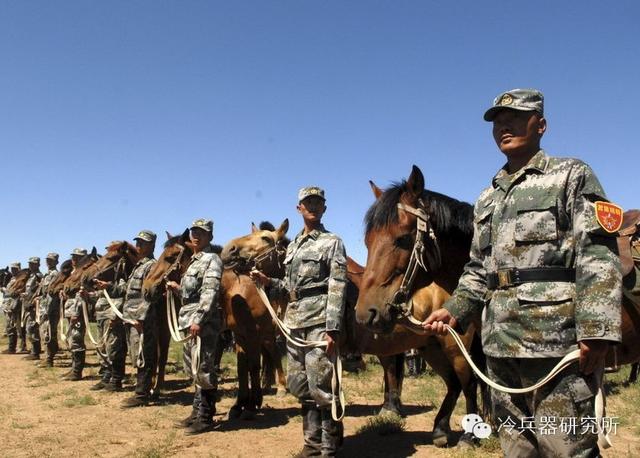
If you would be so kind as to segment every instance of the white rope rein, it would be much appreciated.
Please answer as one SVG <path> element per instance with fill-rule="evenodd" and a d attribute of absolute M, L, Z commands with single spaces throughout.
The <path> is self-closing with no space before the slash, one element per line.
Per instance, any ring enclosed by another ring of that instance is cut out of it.
<path fill-rule="evenodd" d="M 102 289 L 103 293 L 110 307 L 116 316 L 124 322 L 131 325 L 135 327 L 136 321 L 129 319 L 125 318 L 124 316 L 113 302 L 106 289 Z M 144 341 L 144 332 L 139 332 L 139 342 L 137 355 L 135 364 L 137 368 L 144 368 L 146 363 L 144 357 L 143 347 Z"/>
<path fill-rule="evenodd" d="M 175 299 L 172 291 L 168 290 L 166 294 L 167 301 L 166 305 L 167 313 L 167 322 L 171 337 L 175 342 L 182 343 L 194 338 L 192 335 L 187 335 L 183 338 L 179 329 L 178 318 L 178 314 L 175 305 Z M 200 336 L 195 336 L 195 345 L 191 350 L 191 372 L 196 386 L 201 386 L 199 378 L 200 366 L 201 340 Z"/>
<path fill-rule="evenodd" d="M 332 376 L 331 385 L 332 391 L 331 410 L 332 418 L 336 421 L 340 421 L 344 418 L 346 403 L 342 380 L 342 363 L 339 352 L 339 348 L 336 342 L 335 361 L 332 361 Z M 310 348 L 327 347 L 328 341 L 311 341 L 292 336 L 290 328 L 283 322 L 279 318 L 273 308 L 263 287 L 256 283 L 255 285 L 259 296 L 269 312 L 273 320 L 285 337 L 292 345 L 303 348 Z M 337 399 L 339 399 L 341 410 L 340 416 L 338 413 Z"/>

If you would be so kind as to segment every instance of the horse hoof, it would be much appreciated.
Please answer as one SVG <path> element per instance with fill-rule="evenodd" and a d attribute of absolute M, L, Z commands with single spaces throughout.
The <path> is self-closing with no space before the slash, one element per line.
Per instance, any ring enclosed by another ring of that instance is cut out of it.
<path fill-rule="evenodd" d="M 403 416 L 400 411 L 393 409 L 389 409 L 385 407 L 382 407 L 378 414 L 379 415 L 396 415 L 402 417 L 404 417 Z"/>
<path fill-rule="evenodd" d="M 439 448 L 447 447 L 448 443 L 448 439 L 446 433 L 439 432 L 441 433 L 434 432 L 432 437 L 433 437 L 432 441 L 435 446 Z"/>
<path fill-rule="evenodd" d="M 279 398 L 283 398 L 285 397 L 287 393 L 285 388 L 278 388 L 276 392 L 276 397 Z"/>
<path fill-rule="evenodd" d="M 457 445 L 460 447 L 465 448 L 472 448 L 476 446 L 478 442 L 474 435 L 471 433 L 464 433 L 460 438 Z"/>
<path fill-rule="evenodd" d="M 244 410 L 240 415 L 240 419 L 243 420 L 247 421 L 254 420 L 256 415 L 256 412 L 252 410 Z"/>
<path fill-rule="evenodd" d="M 238 406 L 234 406 L 229 410 L 227 418 L 228 420 L 232 420 L 240 418 L 243 413 L 242 409 Z"/>

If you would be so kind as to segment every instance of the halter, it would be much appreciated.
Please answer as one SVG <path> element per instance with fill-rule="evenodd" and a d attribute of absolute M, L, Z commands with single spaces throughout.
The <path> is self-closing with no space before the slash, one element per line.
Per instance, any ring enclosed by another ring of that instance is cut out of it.
<path fill-rule="evenodd" d="M 184 255 L 185 250 L 185 246 L 177 244 L 180 248 L 180 250 L 175 260 L 171 265 L 162 278 L 163 281 L 166 281 L 171 274 L 178 269 Z"/>
<path fill-rule="evenodd" d="M 280 242 L 278 241 L 276 244 L 263 252 L 247 259 L 241 258 L 243 262 L 236 261 L 236 263 L 229 265 L 228 269 L 232 269 L 237 273 L 241 273 L 248 272 L 255 269 L 263 272 L 267 266 L 274 265 L 278 268 L 282 267 L 281 257 L 286 251 Z"/>
<path fill-rule="evenodd" d="M 118 280 L 120 274 L 126 273 L 126 256 L 127 255 L 123 254 L 116 263 L 114 263 L 97 272 L 94 276 L 94 278 L 98 278 L 107 272 L 114 270 L 114 282 Z"/>
<path fill-rule="evenodd" d="M 424 203 L 418 198 L 419 208 L 415 208 L 402 203 L 397 204 L 398 208 L 416 216 L 416 228 L 417 232 L 410 258 L 399 288 L 394 294 L 391 301 L 386 304 L 390 309 L 403 316 L 411 314 L 411 308 L 407 303 L 418 269 L 421 268 L 427 273 L 431 273 L 438 268 L 441 258 L 440 250 L 437 243 L 437 239 L 430 222 L 430 217 L 424 208 Z M 427 253 L 425 242 L 427 237 L 432 240 L 435 250 L 435 261 L 430 263 L 426 257 Z"/>

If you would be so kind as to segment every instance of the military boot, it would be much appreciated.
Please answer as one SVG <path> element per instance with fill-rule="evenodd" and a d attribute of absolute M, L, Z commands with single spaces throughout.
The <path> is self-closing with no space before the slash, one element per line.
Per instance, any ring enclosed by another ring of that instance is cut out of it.
<path fill-rule="evenodd" d="M 150 400 L 149 396 L 141 395 L 135 395 L 124 400 L 123 400 L 121 404 L 121 408 L 125 409 L 145 406 L 149 404 Z"/>
<path fill-rule="evenodd" d="M 39 354 L 35 354 L 31 353 L 23 358 L 25 360 L 40 360 L 40 358 Z"/>
<path fill-rule="evenodd" d="M 105 391 L 112 392 L 119 392 L 123 391 L 122 381 L 121 380 L 117 380 L 111 379 L 105 386 Z"/>
<path fill-rule="evenodd" d="M 190 426 L 197 420 L 201 399 L 201 389 L 197 387 L 196 388 L 192 404 L 192 410 L 189 416 L 181 420 L 175 422 L 173 426 L 180 428 L 186 428 Z"/>
<path fill-rule="evenodd" d="M 107 387 L 108 381 L 106 381 L 103 379 L 100 380 L 100 381 L 90 387 L 89 390 L 93 391 L 97 391 L 105 389 Z"/>
<path fill-rule="evenodd" d="M 85 361 L 85 351 L 76 351 L 72 353 L 72 367 L 71 374 L 67 377 L 63 378 L 66 380 L 75 381 L 81 380 Z"/>
<path fill-rule="evenodd" d="M 15 354 L 16 352 L 17 337 L 14 335 L 10 335 L 8 339 L 8 347 L 7 349 L 2 351 L 2 354 Z"/>
<path fill-rule="evenodd" d="M 313 403 L 303 403 L 302 408 L 304 447 L 295 457 L 298 458 L 303 458 L 321 456 L 322 446 L 322 422 L 320 410 Z"/>
<path fill-rule="evenodd" d="M 26 339 L 22 338 L 20 340 L 20 344 L 18 353 L 22 354 L 26 354 L 29 353 L 27 349 L 26 343 Z"/>
<path fill-rule="evenodd" d="M 197 417 L 193 423 L 185 429 L 185 435 L 195 435 L 204 433 L 215 429 L 217 425 L 213 420 L 213 416 L 215 412 L 216 389 L 208 390 L 200 389 L 200 405 L 198 410 Z"/>
<path fill-rule="evenodd" d="M 342 422 L 335 421 L 332 417 L 331 410 L 327 408 L 321 410 L 322 426 L 322 441 L 321 449 L 323 457 L 335 457 L 343 441 L 343 427 Z"/>

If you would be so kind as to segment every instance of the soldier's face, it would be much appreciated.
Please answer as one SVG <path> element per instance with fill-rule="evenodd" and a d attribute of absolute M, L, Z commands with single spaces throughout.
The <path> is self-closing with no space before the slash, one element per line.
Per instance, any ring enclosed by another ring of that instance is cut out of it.
<path fill-rule="evenodd" d="M 546 129 L 546 120 L 534 112 L 520 111 L 508 109 L 504 109 L 497 114 L 493 122 L 493 136 L 496 143 L 500 150 L 508 157 L 514 155 L 535 153 L 539 150 L 540 140 Z"/>
<path fill-rule="evenodd" d="M 79 255 L 75 255 L 75 254 L 71 256 L 71 261 L 72 265 L 74 268 L 77 267 L 78 264 L 81 258 L 81 256 Z"/>
<path fill-rule="evenodd" d="M 197 227 L 191 229 L 190 234 L 190 239 L 196 250 L 200 251 L 210 242 L 212 238 L 212 234 L 207 231 Z"/>
<path fill-rule="evenodd" d="M 143 241 L 145 240 L 140 239 L 136 239 L 136 246 L 138 253 L 141 257 L 145 257 L 150 255 L 153 251 L 155 246 L 153 242 Z"/>
<path fill-rule="evenodd" d="M 15 276 L 16 274 L 20 272 L 20 269 L 19 269 L 15 267 L 11 267 L 11 274 Z"/>
<path fill-rule="evenodd" d="M 307 198 L 300 202 L 297 208 L 299 212 L 302 216 L 305 221 L 316 222 L 320 221 L 326 209 L 325 201 L 321 198 L 317 196 L 312 196 Z"/>
<path fill-rule="evenodd" d="M 55 260 L 51 259 L 46 259 L 47 266 L 50 270 L 55 268 L 57 264 L 57 263 Z"/>
<path fill-rule="evenodd" d="M 40 263 L 29 263 L 29 268 L 31 272 L 35 272 L 39 270 Z"/>

